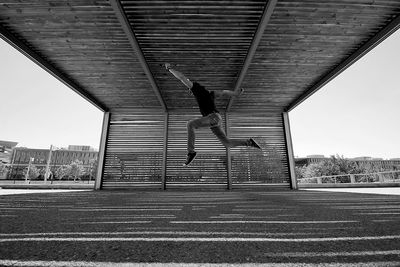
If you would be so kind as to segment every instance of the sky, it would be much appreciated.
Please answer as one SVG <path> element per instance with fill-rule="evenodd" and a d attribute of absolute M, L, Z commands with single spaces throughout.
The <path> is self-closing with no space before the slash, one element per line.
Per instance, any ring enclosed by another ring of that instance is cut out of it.
<path fill-rule="evenodd" d="M 0 38 L 0 97 L 1 101 L 0 108 L 0 140 L 19 142 L 18 147 L 40 148 L 49 149 L 51 144 L 57 147 L 68 147 L 68 145 L 89 145 L 94 148 L 98 149 L 100 142 L 103 114 L 102 112 L 69 88 L 34 63 Z"/>
<path fill-rule="evenodd" d="M 337 155 L 349 158 L 363 156 L 367 156 L 386 159 L 395 158 L 400 158 L 400 41 L 400 29 L 380 44 L 308 99 L 289 113 L 294 154 L 299 157 L 316 154 L 328 156 Z"/>
<path fill-rule="evenodd" d="M 398 31 L 289 113 L 294 153 L 298 157 L 318 154 L 327 156 L 336 155 L 347 157 L 369 156 L 387 159 L 392 158 L 400 158 L 400 125 L 399 121 L 400 109 L 399 63 L 400 59 L 400 31 Z M 99 147 L 102 124 L 103 113 L 5 42 L 0 39 L 0 117 L 0 140 L 13 141 L 18 142 L 18 147 L 41 148 L 48 148 L 52 145 L 65 148 L 69 145 L 89 145 L 95 148 Z"/>

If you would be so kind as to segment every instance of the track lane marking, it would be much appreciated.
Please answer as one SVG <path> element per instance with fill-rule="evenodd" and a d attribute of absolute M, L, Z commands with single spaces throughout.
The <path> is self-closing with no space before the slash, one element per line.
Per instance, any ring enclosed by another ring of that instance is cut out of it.
<path fill-rule="evenodd" d="M 298 243 L 311 242 L 329 242 L 352 241 L 390 240 L 400 239 L 400 235 L 392 235 L 390 236 L 375 236 L 353 237 L 335 237 L 313 238 L 252 238 L 230 237 L 209 237 L 205 238 L 197 237 L 114 237 L 82 237 L 78 238 L 56 237 L 34 237 L 12 238 L 0 238 L 0 243 L 15 242 L 294 242 Z"/>
<path fill-rule="evenodd" d="M 288 224 L 327 224 L 348 223 L 357 223 L 360 221 L 349 220 L 351 221 L 266 221 L 268 220 L 263 221 L 259 220 L 259 221 L 240 220 L 235 221 L 231 221 L 225 220 L 227 221 L 170 221 L 171 224 L 236 224 Z"/>
<path fill-rule="evenodd" d="M 253 267 L 261 265 L 265 267 L 317 267 L 315 266 L 324 267 L 366 267 L 387 266 L 385 267 L 399 266 L 400 262 L 397 261 L 366 262 L 344 263 L 319 263 L 315 264 L 311 263 L 303 263 L 299 262 L 291 263 L 242 263 L 241 264 L 235 263 L 164 263 L 122 262 L 99 262 L 77 261 L 44 261 L 0 260 L 0 266 L 17 266 L 22 267 L 26 266 L 54 267 L 130 267 L 134 266 L 147 267 Z"/>

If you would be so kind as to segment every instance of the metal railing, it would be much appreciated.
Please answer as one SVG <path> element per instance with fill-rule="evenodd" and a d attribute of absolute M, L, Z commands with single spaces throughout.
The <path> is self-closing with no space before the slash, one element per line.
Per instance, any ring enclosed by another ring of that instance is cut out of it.
<path fill-rule="evenodd" d="M 375 184 L 382 183 L 380 184 L 389 183 L 400 183 L 400 171 L 385 171 L 383 172 L 370 173 L 356 174 L 349 174 L 339 175 L 323 176 L 297 179 L 299 184 Z"/>

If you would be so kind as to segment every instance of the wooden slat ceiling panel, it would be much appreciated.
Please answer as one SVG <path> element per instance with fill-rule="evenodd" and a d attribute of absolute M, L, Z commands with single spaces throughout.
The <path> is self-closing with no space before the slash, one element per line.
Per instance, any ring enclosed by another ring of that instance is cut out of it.
<path fill-rule="evenodd" d="M 0 22 L 17 36 L 28 43 L 31 47 L 42 55 L 51 63 L 91 94 L 102 102 L 111 110 L 116 107 L 136 108 L 147 107 L 161 110 L 161 106 L 150 86 L 141 66 L 129 43 L 113 10 L 107 1 L 76 0 L 72 1 L 15 1 L 11 0 L 0 5 Z"/>
<path fill-rule="evenodd" d="M 400 0 L 335 0 L 321 1 L 311 0 L 297 1 L 279 0 L 265 30 L 243 83 L 247 93 L 233 101 L 230 111 L 250 112 L 263 111 L 272 115 L 283 111 L 300 96 L 376 34 L 400 13 Z M 30 47 L 101 103 L 113 112 L 123 109 L 142 108 L 159 111 L 163 109 L 117 17 L 116 12 L 107 0 L 34 0 L 30 1 L 9 0 L 0 2 L 0 24 Z M 169 61 L 190 78 L 214 90 L 233 89 L 242 67 L 267 2 L 263 0 L 247 0 L 206 1 L 176 0 L 167 1 L 121 0 L 122 5 L 169 112 L 184 112 L 198 110 L 194 98 L 186 93 L 185 87 L 159 65 Z M 224 112 L 229 100 L 224 98 L 217 101 L 218 108 Z"/>
<path fill-rule="evenodd" d="M 232 110 L 242 111 L 273 110 L 280 112 L 337 65 L 353 53 L 365 42 L 372 37 L 395 17 L 400 14 L 400 1 L 320 1 L 279 1 L 271 18 L 245 78 L 243 86 L 248 89 L 246 94 L 236 100 L 233 105 Z"/>
<path fill-rule="evenodd" d="M 265 0 L 238 1 L 140 1 L 121 1 L 133 29 L 146 59 L 156 79 L 169 110 L 186 109 L 197 109 L 193 96 L 188 95 L 184 86 L 159 65 L 169 61 L 192 80 L 197 81 L 214 90 L 233 89 L 236 77 L 244 60 L 265 5 Z M 229 99 L 222 99 L 216 103 L 219 109 L 224 109 Z"/>

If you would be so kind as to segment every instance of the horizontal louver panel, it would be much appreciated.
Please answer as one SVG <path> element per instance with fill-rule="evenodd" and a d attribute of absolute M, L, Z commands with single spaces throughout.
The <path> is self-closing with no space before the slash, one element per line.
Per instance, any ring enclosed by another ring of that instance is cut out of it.
<path fill-rule="evenodd" d="M 283 122 L 281 114 L 274 116 L 266 116 L 262 114 L 255 114 L 229 113 L 229 133 L 231 138 L 244 138 L 253 137 L 259 144 L 262 148 L 262 151 L 254 148 L 239 147 L 231 149 L 231 157 L 232 165 L 231 169 L 233 185 L 238 184 L 285 184 L 289 185 L 289 180 L 287 156 Z"/>
<path fill-rule="evenodd" d="M 161 181 L 163 157 L 165 114 L 157 113 L 142 113 L 138 111 L 131 111 L 130 113 L 120 114 L 112 114 L 110 124 L 106 152 L 103 185 L 103 187 L 124 187 L 139 186 L 156 184 L 161 188 Z"/>
<path fill-rule="evenodd" d="M 198 183 L 205 184 L 209 183 L 218 184 L 227 184 L 226 152 L 225 148 L 213 134 L 209 128 L 198 129 L 196 132 L 196 144 L 197 157 L 190 166 L 186 167 L 182 166 L 185 161 L 187 153 L 187 122 L 192 119 L 199 117 L 199 114 L 195 113 L 191 114 L 170 114 L 168 124 L 168 143 L 167 166 L 167 176 L 166 181 L 168 189 L 168 184 L 177 183 Z"/>

